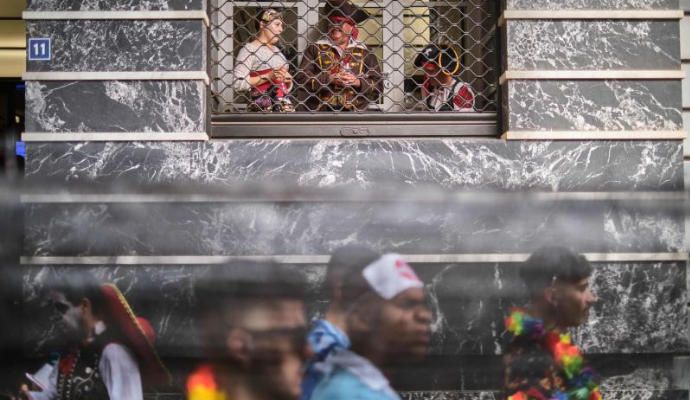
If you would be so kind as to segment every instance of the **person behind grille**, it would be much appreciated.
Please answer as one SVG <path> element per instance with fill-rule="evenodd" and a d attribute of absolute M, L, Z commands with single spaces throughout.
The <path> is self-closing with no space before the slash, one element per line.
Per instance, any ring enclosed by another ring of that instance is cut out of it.
<path fill-rule="evenodd" d="M 281 13 L 274 9 L 265 9 L 259 14 L 258 27 L 259 31 L 255 39 L 245 44 L 240 51 L 236 59 L 234 75 L 234 86 L 237 91 L 249 91 L 250 104 L 247 109 L 254 112 L 290 112 L 295 110 L 288 96 L 293 86 L 292 77 L 289 71 L 288 61 L 277 45 L 284 28 L 284 24 Z"/>
<path fill-rule="evenodd" d="M 416 67 L 424 70 L 425 80 L 422 89 L 422 95 L 428 110 L 438 112 L 443 111 L 470 112 L 474 111 L 474 94 L 470 86 L 455 76 L 461 67 L 459 55 L 455 49 L 447 45 L 428 44 L 417 56 L 414 63 Z"/>
<path fill-rule="evenodd" d="M 357 25 L 369 18 L 368 14 L 347 1 L 341 0 L 328 0 L 325 10 L 329 23 L 328 36 L 309 46 L 304 53 L 296 80 L 301 85 L 300 102 L 307 111 L 365 111 L 369 104 L 378 100 L 382 91 L 382 76 L 378 58 L 369 50 L 365 44 L 357 40 L 359 33 Z"/>

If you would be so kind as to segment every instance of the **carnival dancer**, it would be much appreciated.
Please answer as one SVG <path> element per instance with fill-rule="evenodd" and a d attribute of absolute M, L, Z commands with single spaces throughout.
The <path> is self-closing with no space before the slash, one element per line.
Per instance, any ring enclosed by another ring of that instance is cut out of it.
<path fill-rule="evenodd" d="M 344 278 L 342 284 L 342 302 L 348 306 L 346 325 L 351 345 L 351 349 L 336 349 L 326 360 L 325 376 L 315 388 L 312 396 L 312 400 L 349 400 L 353 399 L 384 400 L 398 400 L 399 396 L 391 386 L 385 373 L 388 368 L 400 363 L 421 359 L 427 354 L 430 338 L 431 312 L 426 305 L 423 284 L 414 271 L 399 255 L 390 253 L 382 256 L 365 267 L 361 272 L 352 274 Z"/>
<path fill-rule="evenodd" d="M 416 67 L 424 70 L 425 78 L 422 89 L 422 95 L 428 110 L 439 112 L 447 111 L 464 112 L 470 112 L 474 111 L 475 96 L 469 84 L 462 81 L 456 76 L 461 67 L 460 59 L 456 50 L 452 46 L 429 44 L 417 56 L 414 63 Z"/>
<path fill-rule="evenodd" d="M 506 399 L 511 400 L 601 400 L 597 375 L 587 364 L 580 349 L 573 344 L 566 329 L 580 326 L 585 322 L 590 308 L 596 301 L 596 296 L 591 292 L 589 279 L 592 271 L 590 263 L 582 256 L 560 247 L 548 247 L 537 250 L 520 268 L 519 273 L 527 288 L 531 301 L 526 308 L 513 310 L 505 321 L 506 329 L 510 335 L 510 342 L 504 354 Z"/>
<path fill-rule="evenodd" d="M 170 376 L 158 357 L 154 348 L 155 334 L 150 324 L 144 318 L 137 318 L 123 295 L 114 284 L 99 284 L 92 275 L 82 271 L 58 272 L 55 283 L 50 284 L 50 298 L 57 312 L 61 313 L 61 322 L 68 351 L 60 356 L 57 364 L 44 383 L 42 391 L 23 390 L 20 397 L 35 400 L 135 400 L 143 398 L 143 385 L 170 384 Z"/>
<path fill-rule="evenodd" d="M 293 87 L 292 77 L 289 71 L 289 64 L 285 56 L 277 45 L 280 40 L 280 36 L 284 29 L 283 15 L 275 9 L 265 9 L 259 14 L 258 33 L 254 40 L 245 44 L 240 51 L 235 62 L 234 77 L 234 88 L 238 91 L 249 91 L 249 98 L 248 111 L 261 112 L 294 112 L 294 106 L 289 98 L 289 94 Z"/>
<path fill-rule="evenodd" d="M 378 253 L 366 246 L 351 244 L 337 249 L 333 252 L 327 266 L 325 282 L 329 295 L 329 303 L 323 318 L 315 321 L 308 337 L 308 341 L 314 354 L 307 364 L 302 385 L 302 400 L 309 400 L 314 389 L 323 378 L 328 369 L 328 357 L 337 350 L 350 348 L 350 340 L 347 333 L 346 320 L 349 307 L 343 300 L 343 282 L 348 276 L 361 273 L 365 267 L 380 257 Z"/>
<path fill-rule="evenodd" d="M 297 400 L 301 393 L 301 384 L 303 361 L 311 355 L 306 340 L 307 331 L 304 304 L 304 285 L 297 272 L 279 264 L 266 262 L 240 262 L 235 264 L 212 266 L 194 285 L 198 308 L 198 327 L 206 359 L 187 380 L 187 400 Z"/>
<path fill-rule="evenodd" d="M 328 36 L 309 46 L 304 53 L 296 79 L 300 86 L 300 101 L 308 111 L 362 111 L 367 109 L 370 104 L 378 100 L 382 92 L 382 77 L 378 58 L 367 47 L 364 43 L 358 40 L 359 32 L 357 25 L 369 18 L 367 13 L 345 0 L 329 0 L 324 8 L 329 23 Z"/>

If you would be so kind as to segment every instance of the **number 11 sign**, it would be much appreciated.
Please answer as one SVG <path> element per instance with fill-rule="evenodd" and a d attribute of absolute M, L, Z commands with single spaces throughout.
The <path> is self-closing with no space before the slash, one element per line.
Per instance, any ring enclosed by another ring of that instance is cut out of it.
<path fill-rule="evenodd" d="M 47 61 L 51 60 L 51 38 L 29 38 L 28 61 Z"/>

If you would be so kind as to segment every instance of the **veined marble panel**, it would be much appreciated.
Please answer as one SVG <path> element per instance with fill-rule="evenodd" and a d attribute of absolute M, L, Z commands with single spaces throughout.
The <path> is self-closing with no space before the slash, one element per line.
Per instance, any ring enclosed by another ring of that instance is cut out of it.
<path fill-rule="evenodd" d="M 26 85 L 26 131 L 33 132 L 200 132 L 205 131 L 206 107 L 204 82 L 200 81 L 28 81 Z M 156 143 L 149 145 L 156 148 Z"/>
<path fill-rule="evenodd" d="M 571 81 L 549 80 L 512 80 L 507 85 L 509 92 L 509 130 L 578 130 L 582 131 L 603 130 L 611 131 L 634 130 L 682 130 L 681 97 L 681 81 L 637 81 L 615 80 L 602 81 L 596 80 Z"/>
<path fill-rule="evenodd" d="M 401 397 L 405 400 L 498 400 L 504 398 L 501 392 L 484 391 L 480 392 L 444 391 L 421 391 L 419 392 L 405 392 L 401 393 Z M 610 391 L 602 392 L 603 398 L 614 400 L 686 400 L 688 396 L 688 390 L 682 390 L 653 391 L 645 390 L 629 390 L 627 391 Z"/>
<path fill-rule="evenodd" d="M 205 42 L 206 28 L 202 21 L 178 20 L 163 21 L 159 20 L 57 20 L 53 21 L 27 21 L 27 38 L 51 37 L 52 41 L 52 59 L 48 61 L 27 61 L 27 72 L 59 71 L 197 71 L 205 69 Z"/>
<path fill-rule="evenodd" d="M 585 325 L 574 332 L 573 339 L 589 354 L 669 353 L 686 351 L 689 347 L 685 330 L 679 328 L 688 324 L 687 305 L 687 294 L 683 283 L 685 276 L 685 263 L 622 263 L 600 264 L 596 263 L 592 277 L 592 288 L 599 300 L 592 309 Z M 524 287 L 517 274 L 517 264 L 459 264 L 445 266 L 442 270 L 425 279 L 429 286 L 431 302 L 435 309 L 433 354 L 501 354 L 506 337 L 503 325 L 503 320 L 511 308 L 525 304 Z M 620 388 L 613 380 L 610 387 Z M 635 378 L 621 378 L 633 382 Z"/>
<path fill-rule="evenodd" d="M 466 253 L 525 253 L 541 246 L 566 243 L 576 250 L 590 252 L 674 252 L 682 250 L 685 222 L 682 206 L 647 202 L 643 205 L 617 201 L 539 201 L 517 197 L 493 200 L 484 196 L 478 200 L 454 203 L 370 202 L 297 202 L 153 203 L 27 204 L 25 216 L 25 255 L 40 256 L 173 255 L 290 255 L 327 254 L 336 247 L 354 241 L 368 243 L 377 248 L 411 254 Z"/>
<path fill-rule="evenodd" d="M 199 10 L 204 9 L 204 1 L 200 0 L 110 0 L 106 2 L 99 0 L 28 0 L 27 9 L 33 11 L 145 11 L 168 10 Z"/>
<path fill-rule="evenodd" d="M 653 264 L 594 264 L 593 287 L 601 299 L 581 331 L 589 337 L 597 337 L 601 343 L 597 345 L 580 333 L 575 337 L 585 352 L 592 355 L 607 354 L 664 353 L 688 351 L 687 338 L 677 328 L 679 321 L 687 323 L 687 316 L 678 317 L 686 297 L 677 278 L 681 265 L 676 263 Z M 504 337 L 503 319 L 513 304 L 521 304 L 521 283 L 516 273 L 516 266 L 494 264 L 452 265 L 414 265 L 427 286 L 434 311 L 432 356 L 453 357 L 467 355 L 501 356 Z M 114 282 L 122 290 L 136 313 L 150 320 L 158 333 L 157 345 L 163 356 L 199 356 L 198 341 L 193 324 L 193 280 L 207 268 L 203 265 L 169 266 L 129 266 L 103 265 L 99 266 L 74 266 L 87 269 L 103 281 Z M 55 318 L 52 309 L 42 301 L 41 288 L 51 267 L 27 267 L 24 282 L 26 315 L 31 317 L 26 330 L 27 347 L 39 352 L 48 350 L 57 338 L 51 318 Z M 662 390 L 670 388 L 671 384 L 666 373 L 658 369 L 638 368 L 624 375 L 608 376 L 604 386 L 608 390 Z M 324 269 L 322 265 L 299 266 L 308 285 L 307 311 L 310 319 L 318 317 L 326 301 L 322 290 Z M 630 332 L 620 330 L 613 332 L 599 322 L 603 319 L 623 327 L 636 327 Z M 654 274 L 652 283 L 640 270 Z M 458 376 L 464 366 L 460 365 L 453 369 Z M 614 280 L 600 279 L 604 276 L 617 276 Z M 416 382 L 414 387 L 424 387 L 422 382 Z M 467 382 L 464 387 L 481 385 Z M 501 364 L 490 363 L 495 368 Z"/>
<path fill-rule="evenodd" d="M 508 20 L 507 25 L 507 70 L 574 70 L 661 69 L 676 70 L 680 67 L 679 36 L 679 21 L 560 21 L 538 20 Z"/>
<path fill-rule="evenodd" d="M 367 188 L 386 183 L 406 186 L 435 185 L 448 190 L 473 189 L 572 191 L 638 190 L 683 190 L 682 149 L 679 141 L 605 141 L 507 142 L 495 139 L 472 140 L 460 139 L 391 139 L 369 140 L 336 139 L 320 140 L 214 140 L 207 142 L 145 143 L 27 143 L 26 178 L 28 182 L 54 181 L 61 182 L 70 181 L 108 185 L 116 182 L 129 181 L 140 184 L 197 182 L 215 184 L 239 184 L 249 182 L 277 182 L 303 187 L 334 187 L 347 184 Z"/>
<path fill-rule="evenodd" d="M 602 9 L 606 10 L 627 9 L 678 9 L 679 4 L 678 0 L 563 0 L 559 1 L 543 0 L 506 0 L 506 9 L 534 9 L 538 10 L 583 9 Z"/>
<path fill-rule="evenodd" d="M 557 141 L 550 142 L 524 141 L 519 144 L 521 149 L 519 153 L 523 179 L 525 188 L 533 189 L 561 191 L 614 190 L 681 190 L 683 184 L 681 162 L 682 156 L 681 141 Z"/>
<path fill-rule="evenodd" d="M 79 268 L 86 269 L 101 281 L 113 283 L 122 291 L 136 315 L 149 319 L 157 334 L 156 346 L 161 357 L 185 357 L 198 358 L 202 356 L 194 320 L 194 297 L 193 283 L 195 278 L 205 273 L 208 267 L 204 265 L 142 265 L 136 266 L 101 265 L 97 266 L 58 266 L 57 268 Z M 44 353 L 50 351 L 58 344 L 59 336 L 54 323 L 56 316 L 51 306 L 46 302 L 43 291 L 48 276 L 57 267 L 31 266 L 25 268 L 23 280 L 25 314 L 29 319 L 25 324 L 25 333 L 26 347 L 37 353 Z M 313 298 L 313 293 L 321 283 L 322 274 L 314 273 L 315 267 L 303 267 L 299 270 L 303 272 L 309 298 Z M 316 301 L 309 301 L 309 315 L 315 315 L 312 304 Z"/>
<path fill-rule="evenodd" d="M 575 332 L 574 339 L 590 352 L 601 353 L 615 351 L 622 353 L 632 353 L 640 351 L 640 344 L 648 350 L 641 352 L 685 351 L 689 348 L 687 334 L 688 326 L 687 289 L 685 284 L 686 272 L 686 263 L 645 263 L 622 266 L 613 264 L 595 270 L 592 277 L 593 285 L 599 298 L 598 303 L 593 306 L 587 325 Z M 638 336 L 638 332 L 648 332 Z"/>

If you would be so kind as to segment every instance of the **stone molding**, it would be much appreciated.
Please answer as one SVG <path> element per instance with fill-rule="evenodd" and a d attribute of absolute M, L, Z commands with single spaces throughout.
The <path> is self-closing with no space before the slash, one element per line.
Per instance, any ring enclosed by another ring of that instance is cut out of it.
<path fill-rule="evenodd" d="M 685 78 L 685 74 L 683 70 L 677 70 L 533 70 L 529 71 L 509 70 L 505 71 L 501 76 L 498 83 L 502 85 L 509 80 L 613 80 L 673 80 L 677 79 L 681 80 Z"/>
<path fill-rule="evenodd" d="M 687 137 L 687 133 L 682 130 L 651 130 L 629 131 L 604 131 L 600 130 L 594 131 L 537 131 L 533 130 L 527 131 L 509 131 L 502 134 L 502 138 L 509 140 L 620 140 L 682 140 Z"/>
<path fill-rule="evenodd" d="M 685 13 L 681 10 L 505 10 L 499 18 L 498 26 L 503 26 L 506 20 L 543 19 L 551 20 L 558 19 L 594 19 L 598 20 L 605 19 L 628 19 L 645 20 L 668 19 L 682 19 Z"/>
<path fill-rule="evenodd" d="M 331 255 L 297 255 L 243 256 L 175 255 L 173 256 L 30 256 L 22 256 L 20 261 L 22 265 L 107 265 L 111 264 L 124 265 L 155 265 L 159 264 L 174 265 L 198 265 L 221 264 L 233 261 L 244 260 L 273 260 L 280 263 L 291 264 L 327 264 Z M 476 254 L 402 254 L 409 263 L 423 263 L 427 264 L 442 263 L 522 263 L 531 255 L 527 253 L 506 253 L 500 254 L 478 253 Z M 686 253 L 582 253 L 589 261 L 602 263 L 615 262 L 664 262 L 687 261 L 688 257 Z"/>
<path fill-rule="evenodd" d="M 68 133 L 56 132 L 24 132 L 21 139 L 25 142 L 63 142 L 86 141 L 203 141 L 210 140 L 206 132 L 72 132 Z"/>
<path fill-rule="evenodd" d="M 27 72 L 22 75 L 22 80 L 27 81 L 63 81 L 76 80 L 80 81 L 93 80 L 99 81 L 116 80 L 203 80 L 206 85 L 210 85 L 210 77 L 206 71 L 110 71 L 66 72 L 49 71 L 45 72 Z"/>
<path fill-rule="evenodd" d="M 203 20 L 206 26 L 210 27 L 210 21 L 207 13 L 202 10 L 176 10 L 170 11 L 162 10 L 156 11 L 24 11 L 22 15 L 24 20 L 197 20 L 195 19 Z"/>

